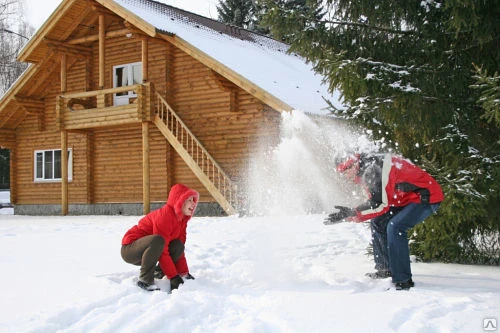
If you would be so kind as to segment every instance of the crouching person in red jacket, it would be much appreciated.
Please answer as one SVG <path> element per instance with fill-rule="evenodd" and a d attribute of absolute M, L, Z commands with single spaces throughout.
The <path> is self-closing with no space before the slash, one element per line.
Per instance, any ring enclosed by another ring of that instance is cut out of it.
<path fill-rule="evenodd" d="M 364 186 L 367 191 L 368 201 L 354 208 L 335 206 L 340 211 L 330 214 L 325 220 L 324 224 L 333 224 L 345 219 L 356 222 L 371 220 L 372 240 L 375 265 L 376 272 L 367 274 L 372 279 L 392 277 L 392 281 L 398 290 L 407 290 L 414 286 L 411 272 L 407 231 L 417 224 L 423 221 L 437 210 L 444 197 L 441 187 L 433 177 L 406 159 L 396 155 L 388 154 L 359 154 L 337 166 L 337 170 L 355 182 Z"/>
<path fill-rule="evenodd" d="M 195 279 L 190 273 L 184 253 L 184 245 L 186 241 L 186 232 L 187 224 L 194 213 L 199 199 L 199 193 L 181 184 L 176 184 L 170 190 L 167 202 L 162 208 L 152 211 L 141 219 L 138 223 L 126 232 L 122 240 L 121 255 L 124 261 L 134 265 L 141 266 L 139 279 L 137 284 L 140 288 L 151 291 L 160 289 L 154 284 L 154 277 L 161 278 L 165 274 L 170 281 L 171 290 L 176 289 L 184 282 L 183 278 L 188 279 Z"/>

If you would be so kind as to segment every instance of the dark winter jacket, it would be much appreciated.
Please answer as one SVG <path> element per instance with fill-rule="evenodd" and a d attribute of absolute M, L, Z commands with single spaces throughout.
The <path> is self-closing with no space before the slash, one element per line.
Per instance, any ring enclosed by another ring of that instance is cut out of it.
<path fill-rule="evenodd" d="M 192 216 L 185 216 L 182 212 L 182 207 L 184 203 L 189 197 L 194 196 L 197 204 L 199 197 L 199 193 L 181 184 L 175 184 L 170 191 L 166 205 L 159 209 L 152 211 L 141 219 L 138 224 L 129 229 L 125 234 L 122 240 L 122 245 L 130 244 L 138 239 L 148 235 L 156 234 L 163 237 L 166 245 L 159 259 L 159 264 L 166 276 L 170 279 L 177 275 L 184 275 L 190 272 L 187 263 L 184 253 L 175 264 L 169 254 L 168 244 L 173 240 L 178 239 L 184 244 L 186 241 L 186 232 L 187 224 Z"/>
<path fill-rule="evenodd" d="M 441 202 L 444 198 L 441 187 L 433 177 L 406 159 L 392 154 L 382 154 L 378 155 L 361 155 L 359 158 L 359 167 L 358 174 L 360 182 L 366 186 L 370 199 L 365 203 L 355 208 L 356 215 L 350 219 L 358 222 L 368 220 L 381 215 L 387 213 L 391 207 L 402 207 L 412 203 L 428 203 L 432 204 Z"/>

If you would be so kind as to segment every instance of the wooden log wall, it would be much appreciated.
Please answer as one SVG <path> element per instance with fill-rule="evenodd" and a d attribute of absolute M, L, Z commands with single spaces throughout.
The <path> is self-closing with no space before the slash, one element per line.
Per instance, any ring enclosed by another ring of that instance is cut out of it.
<path fill-rule="evenodd" d="M 34 182 L 34 150 L 61 149 L 61 135 L 55 125 L 55 102 L 60 89 L 59 77 L 56 72 L 50 80 L 51 85 L 46 88 L 47 93 L 44 111 L 44 131 L 39 131 L 38 116 L 28 114 L 17 130 L 17 141 L 15 162 L 17 166 L 16 181 L 16 204 L 61 204 L 61 182 Z M 87 136 L 84 131 L 68 134 L 68 146 L 73 152 L 73 179 L 69 184 L 68 192 L 71 203 L 87 203 L 87 197 L 87 154 Z"/>
<path fill-rule="evenodd" d="M 264 111 L 265 106 L 249 94 L 222 78 L 225 82 L 221 85 L 217 76 L 213 75 L 212 70 L 177 48 L 174 53 L 172 68 L 173 89 L 170 98 L 173 107 L 176 112 L 229 176 L 237 182 L 244 176 L 248 159 L 256 151 L 259 140 L 267 137 L 276 139 L 279 129 L 280 113 Z M 195 178 L 179 156 L 174 155 L 174 182 L 180 182 L 188 184 L 199 190 L 202 201 L 214 201 L 208 193 Z M 231 93 L 237 90 L 237 110 L 231 109 Z M 232 89 L 224 89 L 224 85 Z"/>
<path fill-rule="evenodd" d="M 134 125 L 95 130 L 94 163 L 94 174 L 95 202 L 142 202 L 143 197 L 142 186 L 142 134 L 141 123 Z M 150 177 L 150 196 L 152 201 L 166 201 L 168 190 L 166 182 L 166 161 L 165 138 L 158 132 L 150 131 L 150 164 L 151 168 Z"/>
<path fill-rule="evenodd" d="M 157 91 L 161 93 L 228 175 L 237 181 L 243 177 L 247 160 L 256 149 L 258 141 L 263 138 L 278 138 L 280 113 L 264 110 L 268 108 L 249 94 L 226 81 L 222 85 L 220 81 L 225 79 L 214 75 L 211 69 L 166 42 L 149 39 L 148 44 L 149 78 Z M 105 128 L 81 130 L 68 133 L 68 147 L 73 150 L 73 180 L 68 183 L 69 204 L 82 203 L 143 202 L 142 176 L 142 136 L 141 123 Z M 15 192 L 18 204 L 61 204 L 61 186 L 60 182 L 48 183 L 34 183 L 34 150 L 61 149 L 61 136 L 55 125 L 56 96 L 60 93 L 60 73 L 56 70 L 49 80 L 50 84 L 46 89 L 43 132 L 39 130 L 39 118 L 29 114 L 18 129 L 15 162 L 18 168 Z M 215 201 L 154 125 L 149 124 L 150 164 L 150 202 L 164 202 L 173 183 L 183 183 L 199 191 L 202 201 Z M 141 38 L 116 37 L 106 40 L 104 87 L 111 88 L 113 83 L 113 66 L 141 61 Z M 99 89 L 99 53 L 96 45 L 92 59 L 73 61 L 67 73 L 67 93 Z"/>

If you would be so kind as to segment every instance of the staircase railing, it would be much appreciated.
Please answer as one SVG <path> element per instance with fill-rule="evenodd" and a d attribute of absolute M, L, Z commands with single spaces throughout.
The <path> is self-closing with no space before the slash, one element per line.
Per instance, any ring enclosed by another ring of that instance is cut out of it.
<path fill-rule="evenodd" d="M 228 215 L 236 214 L 236 187 L 231 180 L 203 146 L 160 94 L 155 91 L 153 95 L 153 101 L 155 113 L 154 121 L 156 125 L 169 142 L 188 165 Z"/>

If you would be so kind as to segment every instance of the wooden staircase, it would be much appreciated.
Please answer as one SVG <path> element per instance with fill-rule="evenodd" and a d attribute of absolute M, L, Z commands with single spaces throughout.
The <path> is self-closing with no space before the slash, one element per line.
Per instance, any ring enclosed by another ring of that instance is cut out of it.
<path fill-rule="evenodd" d="M 182 158 L 223 209 L 229 215 L 233 215 L 237 213 L 235 208 L 237 196 L 236 195 L 236 187 L 222 169 L 178 116 L 159 93 L 154 91 L 152 101 L 155 114 L 154 119 L 155 124 L 171 145 Z"/>

